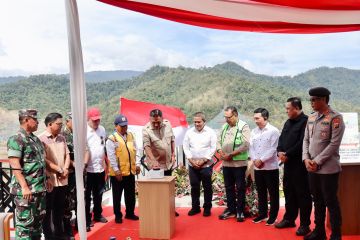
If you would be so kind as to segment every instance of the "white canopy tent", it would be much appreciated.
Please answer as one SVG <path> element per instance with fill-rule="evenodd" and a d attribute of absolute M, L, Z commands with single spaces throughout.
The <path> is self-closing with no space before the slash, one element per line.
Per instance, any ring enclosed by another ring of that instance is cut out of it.
<path fill-rule="evenodd" d="M 360 2 L 355 0 L 336 0 L 332 1 L 320 0 L 291 1 L 287 0 L 221 0 L 217 1 L 211 0 L 201 0 L 197 1 L 189 0 L 180 1 L 172 0 L 99 0 L 101 1 L 116 6 L 181 23 L 204 27 L 227 30 L 249 31 L 279 33 L 294 33 L 298 34 L 355 31 L 360 30 Z M 69 51 L 71 106 L 73 120 L 75 159 L 84 159 L 86 140 L 86 130 L 87 126 L 86 117 L 87 105 L 83 61 L 77 5 L 76 0 L 65 0 L 67 23 Z M 79 235 L 81 239 L 87 239 L 84 203 L 84 191 L 78 191 L 84 189 L 83 178 L 83 161 L 75 161 L 78 206 L 77 211 Z"/>

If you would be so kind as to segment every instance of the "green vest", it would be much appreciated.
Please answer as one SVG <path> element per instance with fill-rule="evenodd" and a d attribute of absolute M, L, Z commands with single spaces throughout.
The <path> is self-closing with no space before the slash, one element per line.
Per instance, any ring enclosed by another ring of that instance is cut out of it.
<path fill-rule="evenodd" d="M 240 120 L 238 120 L 237 125 L 236 123 L 237 129 L 235 136 L 233 147 L 233 151 L 234 150 L 242 144 L 243 142 L 244 135 L 242 134 L 242 130 L 246 123 Z M 241 160 L 243 161 L 248 160 L 248 151 L 244 151 L 246 152 L 242 152 L 237 155 L 233 156 L 233 158 L 232 159 L 236 161 Z M 224 139 L 226 131 L 229 129 L 229 125 L 227 123 L 223 125 L 221 137 L 221 146 L 222 146 Z"/>

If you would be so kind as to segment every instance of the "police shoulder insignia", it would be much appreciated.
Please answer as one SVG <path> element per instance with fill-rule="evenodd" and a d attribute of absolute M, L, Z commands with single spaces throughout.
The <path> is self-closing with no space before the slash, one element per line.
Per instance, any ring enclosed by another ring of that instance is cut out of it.
<path fill-rule="evenodd" d="M 340 127 L 341 120 L 339 119 L 341 118 L 334 118 L 332 121 L 333 128 L 335 129 Z"/>

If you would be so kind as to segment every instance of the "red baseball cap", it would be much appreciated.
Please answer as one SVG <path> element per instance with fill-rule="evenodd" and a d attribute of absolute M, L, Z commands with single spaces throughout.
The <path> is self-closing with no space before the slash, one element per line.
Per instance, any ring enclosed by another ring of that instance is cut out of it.
<path fill-rule="evenodd" d="M 88 119 L 95 120 L 93 121 L 101 119 L 101 113 L 99 109 L 97 108 L 90 108 L 87 113 L 87 114 Z"/>

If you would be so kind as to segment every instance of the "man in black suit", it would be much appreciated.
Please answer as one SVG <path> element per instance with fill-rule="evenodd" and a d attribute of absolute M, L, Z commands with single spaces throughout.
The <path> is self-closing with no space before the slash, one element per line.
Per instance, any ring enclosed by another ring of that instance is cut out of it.
<path fill-rule="evenodd" d="M 284 163 L 284 176 L 283 183 L 285 198 L 285 209 L 286 211 L 282 221 L 275 225 L 276 228 L 284 228 L 295 227 L 295 221 L 300 209 L 300 225 L 295 234 L 302 237 L 310 232 L 310 216 L 312 208 L 312 202 L 309 187 L 307 170 L 302 160 L 302 148 L 305 129 L 308 117 L 303 113 L 302 108 L 301 99 L 297 97 L 292 97 L 287 100 L 286 105 L 286 109 L 289 119 L 285 122 L 279 141 L 277 149 L 279 158 L 282 163 Z"/>

